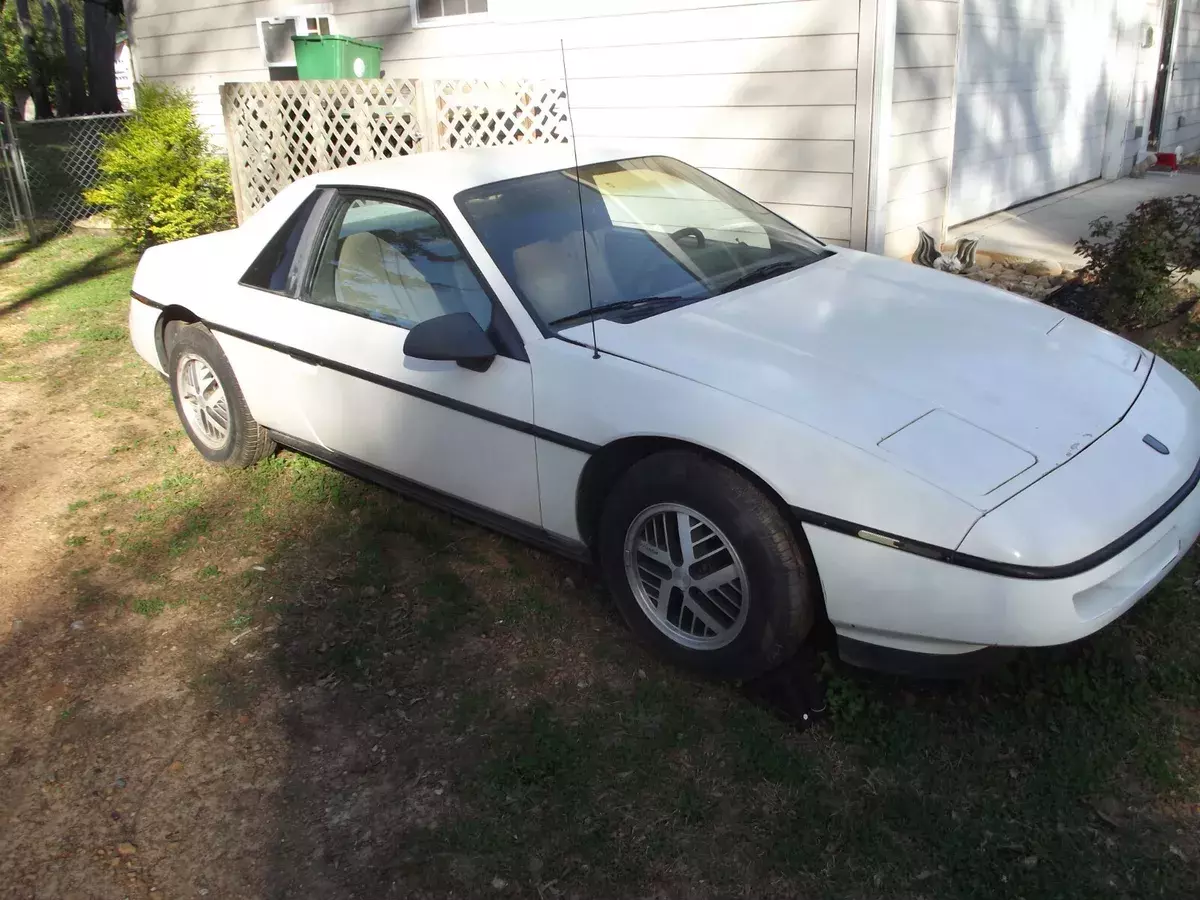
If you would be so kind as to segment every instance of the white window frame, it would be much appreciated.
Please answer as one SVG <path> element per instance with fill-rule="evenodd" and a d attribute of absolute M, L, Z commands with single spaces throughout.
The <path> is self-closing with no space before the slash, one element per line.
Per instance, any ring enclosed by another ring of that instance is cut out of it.
<path fill-rule="evenodd" d="M 422 19 L 419 12 L 420 0 L 411 0 L 412 20 L 414 28 L 431 28 L 484 23 L 493 21 L 493 7 L 500 0 L 488 0 L 488 11 L 483 13 L 469 13 L 460 15 L 440 16 L 429 19 Z"/>
<path fill-rule="evenodd" d="M 326 19 L 329 34 L 337 34 L 336 18 L 331 11 L 332 5 L 327 3 L 295 7 L 284 13 L 273 16 L 260 16 L 255 18 L 255 27 L 260 53 L 266 68 L 293 68 L 297 65 L 293 51 L 289 51 L 290 57 L 274 62 L 269 61 L 262 27 L 264 22 L 274 25 L 281 25 L 291 21 L 294 27 L 294 35 L 301 36 L 311 34 L 320 34 L 320 21 L 317 22 L 317 30 L 313 31 L 308 28 L 308 20 L 313 19 Z"/>

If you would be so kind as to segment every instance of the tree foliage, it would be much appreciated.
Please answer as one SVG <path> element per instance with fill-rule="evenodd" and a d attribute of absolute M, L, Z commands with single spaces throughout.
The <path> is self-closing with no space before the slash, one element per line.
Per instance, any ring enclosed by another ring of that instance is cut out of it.
<path fill-rule="evenodd" d="M 137 88 L 137 108 L 123 129 L 108 136 L 100 158 L 100 176 L 96 187 L 84 194 L 87 203 L 106 209 L 116 225 L 126 230 L 137 245 L 142 246 L 190 237 L 235 226 L 236 220 L 227 161 L 212 153 L 206 131 L 197 123 L 189 95 L 175 88 L 145 83 Z"/>
<path fill-rule="evenodd" d="M 50 4 L 40 0 L 31 0 L 28 4 L 34 54 L 40 61 L 40 81 L 48 90 L 51 102 L 59 116 L 95 111 L 84 91 L 79 36 L 86 35 L 84 10 L 86 5 L 96 5 L 111 18 L 120 15 L 121 3 L 95 4 L 88 0 L 58 0 Z M 19 27 L 17 3 L 0 1 L 0 99 L 21 112 L 24 98 L 30 94 L 32 74 Z M 112 57 L 112 36 L 109 32 L 100 38 L 106 42 L 104 57 Z M 69 49 L 77 54 L 74 72 L 67 57 Z M 50 10 L 49 22 L 46 14 L 47 6 Z M 106 70 L 105 78 L 112 75 Z"/>

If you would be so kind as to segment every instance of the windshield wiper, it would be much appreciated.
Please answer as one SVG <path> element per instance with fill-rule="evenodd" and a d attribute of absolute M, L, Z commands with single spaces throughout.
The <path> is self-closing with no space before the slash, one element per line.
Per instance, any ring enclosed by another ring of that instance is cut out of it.
<path fill-rule="evenodd" d="M 623 300 L 584 309 L 548 322 L 550 326 L 566 325 L 589 320 L 594 317 L 614 312 L 629 311 L 648 311 L 663 306 L 668 306 L 698 298 L 690 298 L 677 295 L 658 295 L 650 297 Z"/>
<path fill-rule="evenodd" d="M 796 270 L 804 264 L 793 260 L 777 260 L 772 262 L 765 263 L 736 277 L 722 287 L 722 293 L 739 289 Z"/>

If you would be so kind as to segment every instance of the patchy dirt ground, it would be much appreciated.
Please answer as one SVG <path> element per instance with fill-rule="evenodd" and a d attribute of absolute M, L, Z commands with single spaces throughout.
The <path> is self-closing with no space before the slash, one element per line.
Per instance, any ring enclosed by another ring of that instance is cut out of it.
<path fill-rule="evenodd" d="M 697 681 L 656 663 L 629 639 L 587 571 L 373 488 L 291 453 L 239 473 L 204 467 L 176 423 L 165 384 L 132 355 L 122 325 L 131 260 L 102 239 L 71 238 L 41 249 L 0 252 L 0 898 L 751 897 L 1192 897 L 1200 880 L 1200 651 L 1194 637 L 1200 618 L 1194 561 L 1117 626 L 1078 647 L 1024 656 L 1011 668 L 965 685 L 925 686 L 862 675 L 826 661 L 832 719 L 804 733 L 791 729 L 731 688 Z M 1200 374 L 1191 344 L 1175 357 L 1187 372 Z"/>

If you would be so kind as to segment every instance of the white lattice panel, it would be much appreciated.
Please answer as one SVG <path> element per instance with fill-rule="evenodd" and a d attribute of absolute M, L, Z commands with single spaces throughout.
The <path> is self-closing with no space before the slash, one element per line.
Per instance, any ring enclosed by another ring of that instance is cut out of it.
<path fill-rule="evenodd" d="M 239 214 L 243 218 L 258 209 L 293 181 L 309 174 L 420 151 L 422 136 L 418 118 L 419 90 L 417 82 L 407 79 L 373 79 L 367 80 L 293 81 L 223 84 L 221 93 Z"/>
<path fill-rule="evenodd" d="M 570 133 L 565 91 L 561 84 L 526 80 L 506 81 L 462 80 L 435 81 L 436 140 L 438 149 L 529 143 L 567 143 Z"/>
<path fill-rule="evenodd" d="M 560 83 L 526 80 L 441 80 L 423 83 L 414 79 L 365 79 L 328 81 L 291 81 L 224 84 L 220 90 L 240 220 L 258 209 L 290 183 L 312 173 L 415 152 L 490 145 L 567 142 L 570 136 L 565 91 Z"/>

